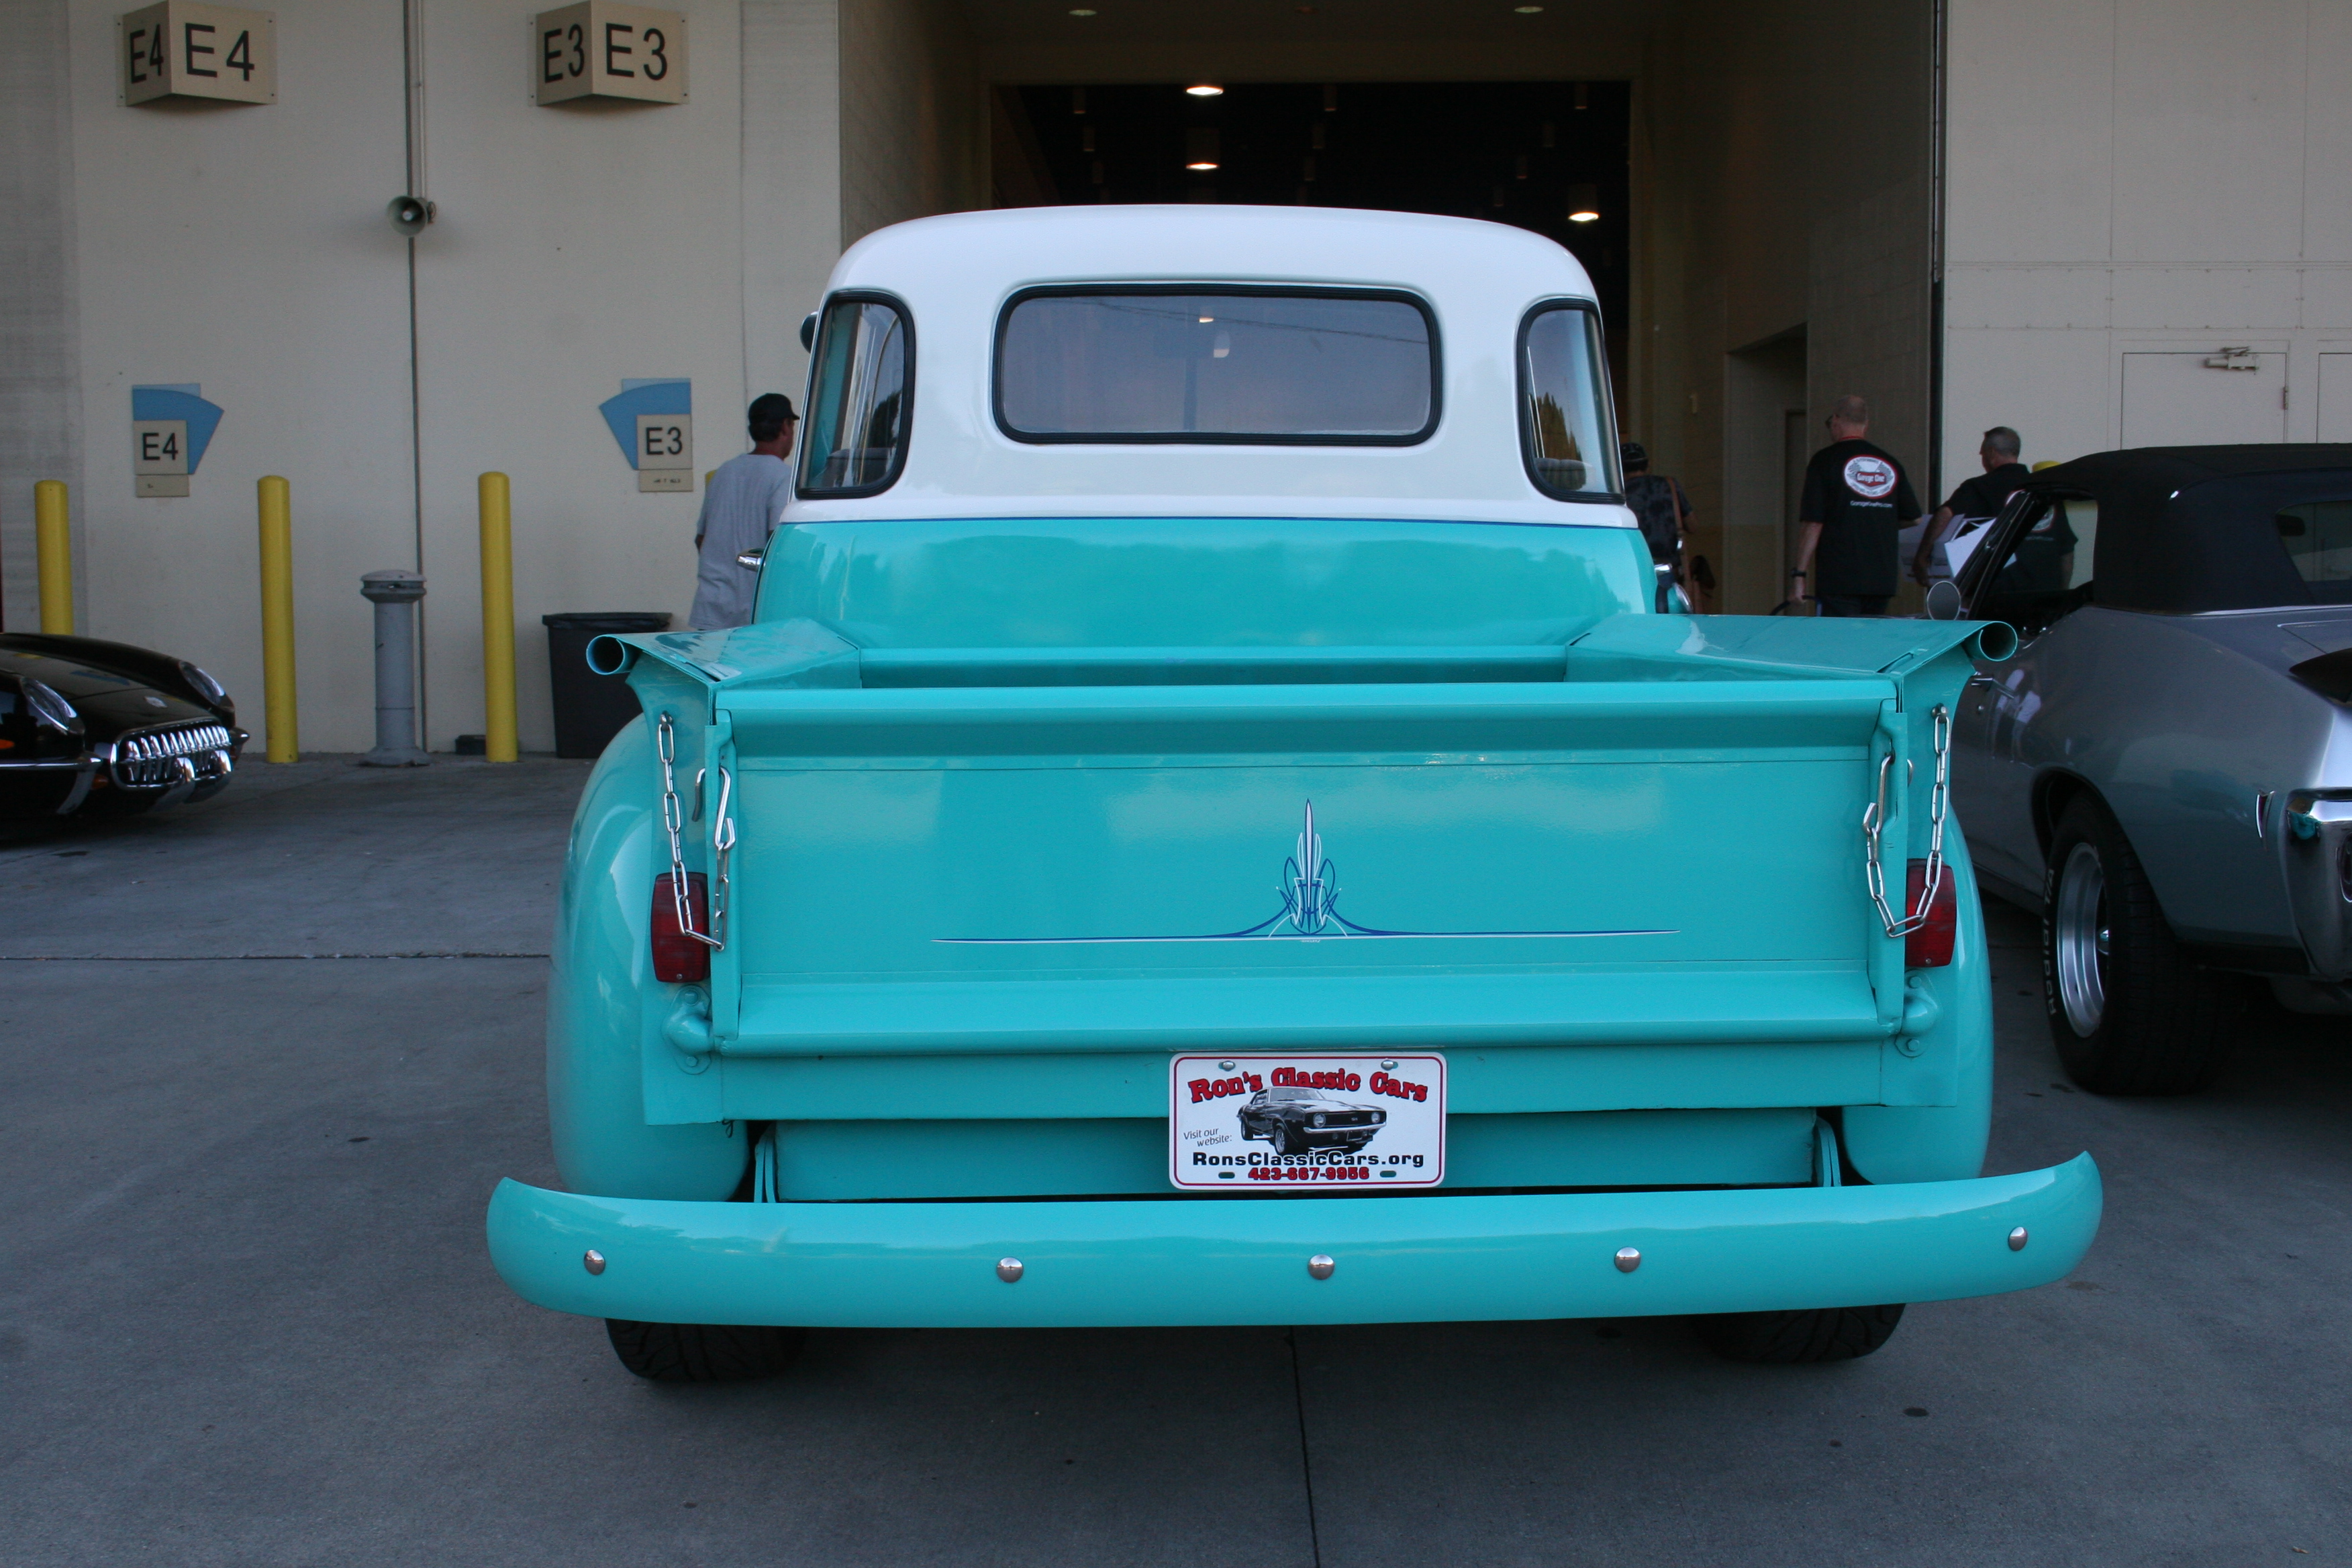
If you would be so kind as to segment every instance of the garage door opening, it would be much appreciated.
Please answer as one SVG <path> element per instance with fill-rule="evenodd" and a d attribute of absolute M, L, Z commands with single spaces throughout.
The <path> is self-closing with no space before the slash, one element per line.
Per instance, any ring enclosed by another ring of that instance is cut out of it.
<path fill-rule="evenodd" d="M 1360 83 L 1188 83 L 998 88 L 992 108 L 992 174 L 998 206 L 1094 203 L 1219 203 L 1373 208 L 1480 218 L 1529 229 L 1570 248 L 1591 277 L 1606 326 L 1612 382 L 1625 386 L 1629 289 L 1631 83 L 1601 82 Z"/>

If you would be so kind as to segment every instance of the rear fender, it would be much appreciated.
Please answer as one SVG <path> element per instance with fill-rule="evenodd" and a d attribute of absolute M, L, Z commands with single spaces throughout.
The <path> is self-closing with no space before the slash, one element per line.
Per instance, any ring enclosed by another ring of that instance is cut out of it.
<path fill-rule="evenodd" d="M 1906 1076 L 1949 1073 L 1952 1089 L 1948 1104 L 1848 1106 L 1842 1114 L 1844 1151 L 1856 1172 L 1874 1184 L 1975 1178 L 1982 1168 L 1989 1139 L 1993 1058 L 1989 953 L 1978 884 L 1957 826 L 1946 837 L 1948 874 L 1953 877 L 1959 912 L 1952 962 L 1948 966 L 1906 972 L 1906 1016 L 1932 1008 L 1933 1023 L 1915 1035 L 1896 1038 L 1883 1054 L 1883 1092 L 1895 1100 Z"/>
<path fill-rule="evenodd" d="M 570 1191 L 584 1194 L 712 1201 L 731 1195 L 748 1166 L 751 1147 L 744 1128 L 717 1121 L 675 1125 L 647 1125 L 643 1084 L 647 1062 L 669 1067 L 677 1053 L 662 1037 L 662 1026 L 687 987 L 663 984 L 652 978 L 650 942 L 652 885 L 658 854 L 660 773 L 646 724 L 631 724 L 612 742 L 593 772 L 575 816 L 564 878 L 553 956 L 547 1045 L 551 1131 L 557 1164 Z"/>

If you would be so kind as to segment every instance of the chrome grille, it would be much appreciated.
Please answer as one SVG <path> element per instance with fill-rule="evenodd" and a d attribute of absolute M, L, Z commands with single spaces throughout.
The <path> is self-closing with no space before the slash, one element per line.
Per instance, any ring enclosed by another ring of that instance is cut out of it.
<path fill-rule="evenodd" d="M 118 787 L 148 788 L 218 777 L 229 772 L 232 740 L 227 728 L 216 723 L 198 723 L 134 732 L 117 741 L 110 771 L 112 781 Z"/>

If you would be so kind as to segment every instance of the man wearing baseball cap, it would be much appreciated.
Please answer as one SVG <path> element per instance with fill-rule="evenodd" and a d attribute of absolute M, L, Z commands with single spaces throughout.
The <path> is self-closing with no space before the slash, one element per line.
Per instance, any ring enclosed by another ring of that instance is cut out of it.
<path fill-rule="evenodd" d="M 793 469 L 791 460 L 797 421 L 790 398 L 772 392 L 751 401 L 746 416 L 751 450 L 725 462 L 712 474 L 694 535 L 698 557 L 697 590 L 688 618 L 693 629 L 726 628 L 747 624 L 751 618 L 759 573 L 740 561 L 742 553 L 764 549 L 792 493 Z"/>
<path fill-rule="evenodd" d="M 1808 463 L 1799 513 L 1801 535 L 1790 597 L 1800 607 L 1811 601 L 1823 616 L 1872 616 L 1883 615 L 1899 583 L 1898 535 L 1903 526 L 1919 516 L 1922 509 L 1898 461 L 1866 439 L 1870 416 L 1866 402 L 1857 395 L 1841 396 L 1826 422 L 1832 440 Z"/>

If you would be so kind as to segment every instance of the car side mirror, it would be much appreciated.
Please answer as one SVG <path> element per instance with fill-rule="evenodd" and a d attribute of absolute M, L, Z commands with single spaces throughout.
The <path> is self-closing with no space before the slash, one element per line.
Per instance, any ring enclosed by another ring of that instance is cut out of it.
<path fill-rule="evenodd" d="M 1928 586 L 1926 595 L 1926 610 L 1930 618 L 1946 621 L 1955 620 L 1960 617 L 1964 605 L 1962 596 L 1956 584 L 1949 579 L 1940 579 Z"/>
<path fill-rule="evenodd" d="M 749 569 L 759 570 L 762 565 L 764 555 L 764 549 L 755 549 L 740 552 L 737 559 L 739 564 Z"/>
<path fill-rule="evenodd" d="M 799 340 L 804 351 L 812 351 L 818 316 L 818 312 L 813 310 L 804 317 L 799 327 Z"/>

